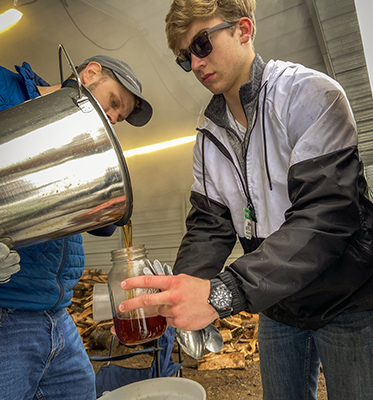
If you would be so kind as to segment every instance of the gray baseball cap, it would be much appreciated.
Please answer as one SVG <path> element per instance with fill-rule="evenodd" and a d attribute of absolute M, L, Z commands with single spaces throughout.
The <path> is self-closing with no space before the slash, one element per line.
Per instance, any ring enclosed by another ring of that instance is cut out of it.
<path fill-rule="evenodd" d="M 86 59 L 82 64 L 86 65 L 92 62 L 97 62 L 103 67 L 110 69 L 114 74 L 121 84 L 138 98 L 141 100 L 140 109 L 130 114 L 126 119 L 126 121 L 135 126 L 143 126 L 151 119 L 153 111 L 151 104 L 142 96 L 142 87 L 141 83 L 133 71 L 128 64 L 121 60 L 104 55 L 98 55 Z"/>

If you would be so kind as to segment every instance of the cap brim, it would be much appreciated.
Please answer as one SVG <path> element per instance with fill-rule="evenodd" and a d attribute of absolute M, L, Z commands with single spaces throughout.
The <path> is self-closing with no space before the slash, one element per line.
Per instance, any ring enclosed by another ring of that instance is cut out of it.
<path fill-rule="evenodd" d="M 152 106 L 141 96 L 142 97 L 138 96 L 141 100 L 141 105 L 140 110 L 136 111 L 135 113 L 131 113 L 126 119 L 126 121 L 132 125 L 137 127 L 142 126 L 148 123 L 152 116 L 153 112 Z"/>
<path fill-rule="evenodd" d="M 127 122 L 134 126 L 142 126 L 148 123 L 152 116 L 153 112 L 152 106 L 150 104 L 142 95 L 140 91 L 130 84 L 118 74 L 114 71 L 112 71 L 121 84 L 132 93 L 137 97 L 141 99 L 141 104 L 140 109 L 135 112 L 130 114 L 126 119 Z"/>

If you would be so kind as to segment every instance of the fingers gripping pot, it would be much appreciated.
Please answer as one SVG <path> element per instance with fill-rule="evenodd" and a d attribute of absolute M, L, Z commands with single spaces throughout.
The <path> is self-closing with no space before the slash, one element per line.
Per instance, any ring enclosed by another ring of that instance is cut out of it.
<path fill-rule="evenodd" d="M 108 276 L 108 284 L 115 330 L 119 339 L 123 344 L 130 345 L 141 344 L 160 337 L 165 331 L 167 327 L 166 319 L 158 314 L 158 306 L 152 306 L 138 309 L 128 312 L 121 312 L 118 307 L 122 302 L 128 299 L 148 293 L 154 293 L 159 290 L 141 288 L 125 290 L 120 287 L 122 281 L 128 278 L 144 275 L 144 267 L 153 268 L 146 254 L 146 249 L 144 245 L 129 247 L 111 251 L 113 265 Z"/>
<path fill-rule="evenodd" d="M 129 220 L 132 210 L 132 191 L 129 175 L 123 154 L 116 135 L 104 112 L 89 90 L 82 85 L 70 59 L 65 53 L 77 79 L 69 86 L 0 112 L 0 238 L 5 238 L 9 246 L 58 238 L 112 224 L 123 225 Z"/>

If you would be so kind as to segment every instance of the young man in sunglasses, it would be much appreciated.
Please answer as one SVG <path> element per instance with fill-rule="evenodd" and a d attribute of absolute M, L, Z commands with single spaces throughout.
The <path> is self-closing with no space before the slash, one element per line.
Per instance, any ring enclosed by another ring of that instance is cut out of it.
<path fill-rule="evenodd" d="M 316 399 L 318 376 L 322 362 L 329 399 L 348 400 L 366 400 L 373 396 L 373 206 L 365 195 L 367 187 L 357 147 L 356 123 L 344 91 L 339 84 L 326 75 L 294 63 L 271 60 L 266 64 L 254 50 L 255 24 L 255 0 L 174 0 L 166 19 L 166 30 L 169 46 L 177 57 L 177 63 L 186 71 L 193 71 L 195 77 L 214 94 L 205 111 L 206 121 L 198 130 L 194 153 L 193 183 L 191 197 L 192 208 L 187 220 L 188 231 L 182 241 L 174 267 L 175 276 L 136 278 L 123 282 L 123 288 L 152 287 L 162 289 L 160 293 L 123 302 L 123 310 L 129 310 L 139 306 L 159 304 L 159 311 L 173 326 L 188 330 L 200 329 L 218 317 L 223 318 L 243 310 L 260 314 L 259 331 L 259 347 L 264 399 L 289 400 Z M 224 264 L 239 236 L 245 254 L 223 270 Z"/>

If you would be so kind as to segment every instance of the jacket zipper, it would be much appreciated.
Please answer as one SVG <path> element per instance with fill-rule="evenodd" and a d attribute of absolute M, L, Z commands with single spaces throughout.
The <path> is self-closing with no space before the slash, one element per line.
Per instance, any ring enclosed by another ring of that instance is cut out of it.
<path fill-rule="evenodd" d="M 265 109 L 265 102 L 267 95 L 267 90 L 268 80 L 266 80 L 260 88 L 258 94 L 259 95 L 264 87 L 264 97 L 262 105 L 262 114 L 263 138 L 264 152 L 266 172 L 269 184 L 270 190 L 272 190 L 272 185 L 271 178 L 269 170 L 268 162 L 267 145 L 265 130 L 265 117 L 264 113 Z M 259 110 L 259 97 L 256 108 L 255 117 L 250 130 L 249 137 L 249 141 L 250 141 L 251 134 L 256 124 L 258 118 Z M 244 160 L 246 160 L 248 151 L 249 143 L 245 150 L 245 141 L 244 139 L 241 145 L 242 147 L 242 152 Z M 244 172 L 246 181 L 247 181 L 247 173 L 246 168 Z"/>
<path fill-rule="evenodd" d="M 206 129 L 198 129 L 200 132 L 212 142 L 213 142 L 218 149 L 232 164 L 236 170 L 237 173 L 241 182 L 242 187 L 247 200 L 247 207 L 250 211 L 250 215 L 253 222 L 255 223 L 257 222 L 255 210 L 250 198 L 248 187 L 247 183 L 242 176 L 240 171 L 235 164 L 233 159 L 227 148 L 209 131 Z M 205 189 L 206 192 L 206 186 Z M 207 197 L 207 192 L 206 195 Z"/>
<path fill-rule="evenodd" d="M 67 251 L 67 238 L 64 238 L 64 249 L 63 254 L 59 268 L 57 274 L 57 282 L 58 284 L 60 289 L 60 293 L 59 298 L 55 305 L 51 308 L 53 309 L 57 307 L 61 301 L 63 297 L 64 293 L 64 289 L 60 279 L 64 263 L 65 263 Z"/>
<path fill-rule="evenodd" d="M 211 132 L 204 128 L 197 128 L 202 134 L 215 144 L 218 149 L 232 164 L 236 170 L 242 185 L 247 201 L 247 209 L 244 210 L 246 218 L 252 221 L 254 230 L 253 236 L 256 237 L 256 227 L 257 219 L 255 209 L 250 197 L 247 181 L 247 169 L 243 170 L 244 178 L 241 174 L 228 150 Z M 264 123 L 264 104 L 266 99 L 268 79 L 267 79 L 260 88 L 258 93 L 258 97 L 263 88 L 265 88 L 263 103 L 263 130 L 264 150 L 266 173 L 268 178 L 270 190 L 272 190 L 272 184 L 268 166 L 267 147 Z M 255 118 L 250 129 L 248 144 L 245 150 L 245 138 L 241 144 L 241 149 L 245 161 L 246 159 L 251 135 L 258 119 L 259 107 L 259 97 L 258 100 L 255 114 Z M 209 204 L 210 204 L 205 181 L 205 177 L 204 146 L 204 142 L 203 140 L 202 149 L 202 155 L 203 181 L 206 196 Z M 228 130 L 237 136 L 235 132 L 227 126 Z"/>

